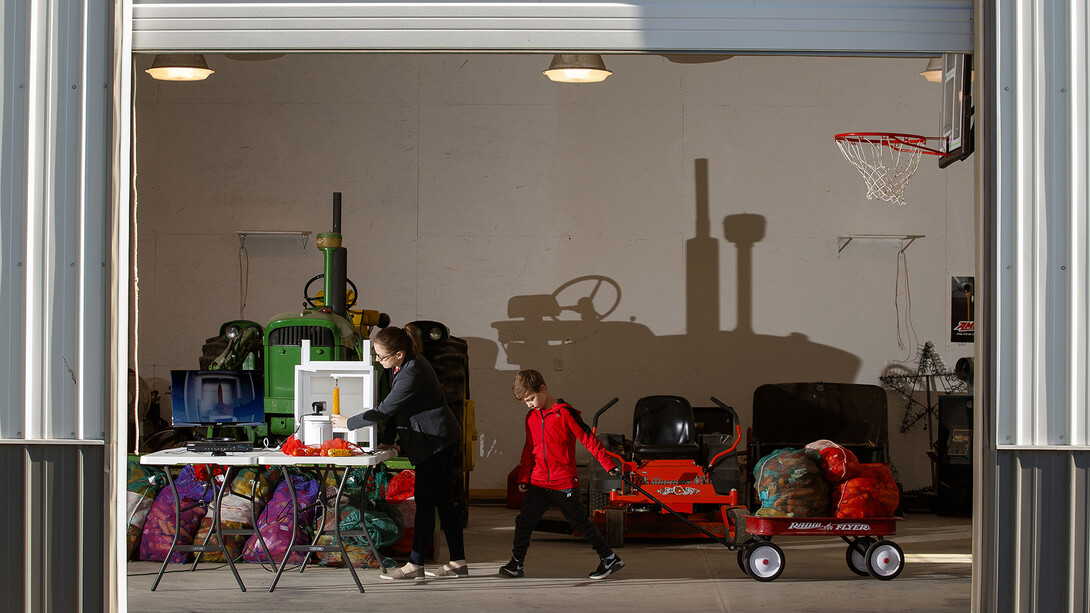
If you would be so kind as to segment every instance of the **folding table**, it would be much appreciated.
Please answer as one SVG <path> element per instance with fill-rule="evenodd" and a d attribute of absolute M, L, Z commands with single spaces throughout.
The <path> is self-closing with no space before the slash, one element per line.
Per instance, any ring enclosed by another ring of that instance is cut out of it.
<path fill-rule="evenodd" d="M 183 447 L 154 452 L 140 456 L 140 462 L 147 465 L 164 466 L 167 481 L 173 495 L 175 516 L 175 530 L 171 546 L 151 587 L 151 591 L 155 591 L 174 552 L 195 552 L 222 551 L 242 592 L 246 590 L 224 541 L 224 535 L 241 535 L 260 534 L 256 526 L 242 529 L 223 529 L 221 525 L 221 505 L 224 492 L 230 489 L 232 470 L 240 466 L 253 466 L 266 463 L 259 460 L 260 455 L 268 453 L 267 449 L 242 452 L 228 452 L 223 455 L 214 455 L 210 452 L 192 452 Z M 171 466 L 183 466 L 188 464 L 213 464 L 227 467 L 223 485 L 219 487 L 214 500 L 214 525 L 217 543 L 211 545 L 206 542 L 200 545 L 179 545 L 178 541 L 181 516 L 181 500 L 170 471 Z M 262 551 L 267 550 L 262 539 Z"/>
<path fill-rule="evenodd" d="M 395 453 L 391 450 L 382 450 L 355 456 L 290 456 L 278 451 L 263 453 L 257 457 L 257 464 L 278 466 L 284 469 L 291 467 L 300 467 L 323 471 L 341 472 L 334 504 L 334 514 L 333 545 L 319 546 L 316 541 L 324 531 L 319 527 L 312 542 L 305 544 L 295 544 L 299 521 L 298 500 L 290 477 L 283 469 L 292 500 L 293 520 L 291 541 L 278 568 L 268 592 L 274 591 L 292 552 L 303 552 L 307 554 L 300 568 L 300 574 L 305 570 L 311 553 L 324 552 L 339 552 L 345 565 L 349 570 L 359 591 L 363 593 L 364 589 L 344 547 L 342 538 L 348 536 L 360 536 L 364 538 L 371 552 L 380 565 L 382 572 L 386 571 L 382 559 L 366 529 L 365 517 L 366 501 L 366 483 L 374 467 L 393 457 Z M 341 499 L 351 468 L 365 467 L 364 485 L 361 495 L 360 512 L 363 529 L 347 531 L 340 530 L 340 515 Z"/>

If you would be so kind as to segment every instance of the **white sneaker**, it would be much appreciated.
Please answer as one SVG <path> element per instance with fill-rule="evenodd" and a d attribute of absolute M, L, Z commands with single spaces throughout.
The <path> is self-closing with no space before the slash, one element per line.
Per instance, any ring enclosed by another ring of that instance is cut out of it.
<path fill-rule="evenodd" d="M 417 567 L 416 569 L 408 570 L 407 565 L 400 568 L 393 569 L 384 574 L 380 575 L 380 578 L 388 580 L 409 580 L 424 577 L 424 570 L 423 566 Z"/>
<path fill-rule="evenodd" d="M 433 571 L 425 571 L 424 576 L 436 578 L 454 578 L 467 577 L 469 573 L 467 564 L 455 565 L 451 563 L 447 563 Z"/>

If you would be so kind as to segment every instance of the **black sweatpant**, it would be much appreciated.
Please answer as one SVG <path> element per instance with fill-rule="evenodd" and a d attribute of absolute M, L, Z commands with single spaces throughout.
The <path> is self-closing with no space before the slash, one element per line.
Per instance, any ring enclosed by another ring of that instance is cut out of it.
<path fill-rule="evenodd" d="M 513 549 L 513 556 L 516 560 L 524 561 L 529 546 L 531 535 L 538 521 L 551 504 L 555 504 L 559 509 L 570 526 L 587 540 L 602 559 L 614 554 L 606 542 L 605 538 L 595 524 L 588 519 L 583 507 L 578 489 L 552 490 L 529 485 L 519 514 L 515 522 L 515 531 Z"/>

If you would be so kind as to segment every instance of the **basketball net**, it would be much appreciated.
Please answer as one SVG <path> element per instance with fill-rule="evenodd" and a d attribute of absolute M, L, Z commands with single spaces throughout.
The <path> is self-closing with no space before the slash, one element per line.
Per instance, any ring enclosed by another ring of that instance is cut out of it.
<path fill-rule="evenodd" d="M 902 205 L 907 204 L 903 193 L 913 174 L 918 168 L 922 154 L 945 155 L 942 151 L 926 148 L 927 137 L 907 134 L 887 133 L 844 133 L 835 135 L 836 144 L 844 156 L 863 176 L 867 189 L 867 198 L 884 200 Z"/>

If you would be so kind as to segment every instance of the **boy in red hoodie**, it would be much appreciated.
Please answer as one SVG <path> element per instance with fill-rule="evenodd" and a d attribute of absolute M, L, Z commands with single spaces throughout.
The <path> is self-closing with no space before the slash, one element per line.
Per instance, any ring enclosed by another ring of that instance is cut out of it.
<path fill-rule="evenodd" d="M 620 476 L 619 469 L 582 419 L 579 412 L 562 400 L 558 400 L 549 393 L 541 374 L 534 370 L 523 370 L 516 374 L 513 390 L 514 396 L 530 408 L 526 418 L 526 440 L 522 455 L 517 485 L 525 495 L 521 510 L 516 520 L 512 559 L 498 571 L 501 575 L 509 577 L 524 577 L 523 564 L 533 529 L 550 504 L 555 504 L 571 527 L 589 542 L 601 559 L 599 567 L 588 575 L 590 579 L 602 579 L 622 569 L 625 564 L 610 548 L 600 530 L 587 517 L 582 505 L 575 458 L 575 440 L 579 440 L 613 476 Z"/>

